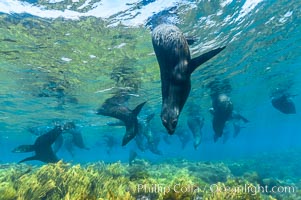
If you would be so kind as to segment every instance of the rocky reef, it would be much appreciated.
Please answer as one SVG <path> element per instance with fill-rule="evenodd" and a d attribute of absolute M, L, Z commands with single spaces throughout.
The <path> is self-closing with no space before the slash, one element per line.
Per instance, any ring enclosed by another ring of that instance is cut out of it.
<path fill-rule="evenodd" d="M 3 200 L 49 199 L 53 200 L 60 199 L 79 199 L 100 200 L 102 199 L 111 200 L 143 199 L 176 200 L 205 199 L 210 200 L 231 199 L 235 200 L 286 199 L 295 199 L 300 195 L 300 191 L 296 190 L 289 193 L 276 193 L 261 191 L 259 187 L 265 185 L 270 188 L 274 186 L 278 186 L 284 188 L 288 183 L 275 178 L 261 178 L 256 171 L 247 171 L 240 176 L 234 176 L 230 169 L 234 164 L 232 163 L 229 169 L 227 164 L 219 162 L 192 162 L 184 160 L 171 160 L 161 163 L 154 164 L 144 160 L 136 160 L 130 165 L 118 162 L 109 164 L 101 162 L 82 165 L 73 165 L 61 161 L 55 164 L 49 164 L 39 167 L 26 164 L 4 164 L 0 165 L 0 199 Z M 289 184 L 297 188 L 301 186 L 299 178 L 299 182 Z"/>

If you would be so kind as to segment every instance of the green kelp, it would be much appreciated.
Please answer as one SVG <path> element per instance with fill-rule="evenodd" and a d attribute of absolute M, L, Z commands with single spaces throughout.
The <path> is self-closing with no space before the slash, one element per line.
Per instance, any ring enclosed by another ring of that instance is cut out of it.
<path fill-rule="evenodd" d="M 247 181 L 242 179 L 236 178 L 238 179 L 229 179 L 224 183 L 219 182 L 210 186 L 211 191 L 210 193 L 206 193 L 203 197 L 203 199 L 208 200 L 221 200 L 225 199 L 238 200 L 258 200 L 263 199 L 259 191 L 255 190 L 258 189 L 253 185 Z"/>
<path fill-rule="evenodd" d="M 16 181 L 18 181 L 19 178 L 28 173 L 31 173 L 34 168 L 31 166 L 23 164 L 18 165 L 8 164 L 0 164 L 0 199 L 7 200 L 13 200 L 17 199 L 17 193 L 15 185 Z"/>
<path fill-rule="evenodd" d="M 14 164 L 0 165 L 0 200 L 7 200 L 11 199 L 24 200 L 38 199 L 51 200 L 87 199 L 88 200 L 131 200 L 140 199 L 163 200 L 190 200 L 195 199 L 218 200 L 226 199 L 233 200 L 287 199 L 293 199 L 299 195 L 300 191 L 284 195 L 262 192 L 257 189 L 257 180 L 259 179 L 256 173 L 245 174 L 244 176 L 234 176 L 229 169 L 224 163 L 205 162 L 171 161 L 164 163 L 153 164 L 146 161 L 137 159 L 130 165 L 119 162 L 107 164 L 102 162 L 94 163 L 83 165 L 73 165 L 60 161 L 54 164 L 47 164 L 37 168 L 27 164 L 18 165 Z M 218 180 L 213 174 L 221 176 Z M 296 183 L 297 187 L 301 183 Z"/>

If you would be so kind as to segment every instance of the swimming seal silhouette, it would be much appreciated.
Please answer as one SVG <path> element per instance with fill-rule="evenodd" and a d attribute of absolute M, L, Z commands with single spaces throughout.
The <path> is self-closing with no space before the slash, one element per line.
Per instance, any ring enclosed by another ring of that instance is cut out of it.
<path fill-rule="evenodd" d="M 138 127 L 138 121 L 137 117 L 140 112 L 142 108 L 146 102 L 144 102 L 140 104 L 133 110 L 132 110 L 127 107 L 123 106 L 116 102 L 120 99 L 119 98 L 118 94 L 117 96 L 113 96 L 113 97 L 106 100 L 102 106 L 102 107 L 97 110 L 97 114 L 100 115 L 108 116 L 116 118 L 122 121 L 126 127 L 126 132 L 123 138 L 122 145 L 123 146 L 124 146 L 134 138 L 137 134 L 139 130 Z"/>
<path fill-rule="evenodd" d="M 148 149 L 153 153 L 158 155 L 162 155 L 162 153 L 158 148 L 159 142 L 159 138 L 155 136 L 150 126 L 150 122 L 154 117 L 155 114 L 153 113 L 142 118 L 140 117 L 136 118 L 138 119 L 138 131 L 135 137 L 136 144 L 138 148 L 139 149 L 143 152 L 147 150 Z M 107 122 L 107 125 L 110 126 L 125 126 L 124 122 L 120 121 L 116 121 L 114 122 Z"/>
<path fill-rule="evenodd" d="M 86 147 L 85 142 L 84 144 L 83 138 L 81 132 L 77 126 L 76 126 L 74 122 L 68 122 L 64 125 L 67 127 L 68 127 L 68 131 L 72 136 L 72 143 L 76 146 L 81 149 L 89 150 L 91 148 Z"/>
<path fill-rule="evenodd" d="M 46 133 L 38 137 L 33 145 L 21 145 L 11 151 L 14 153 L 35 152 L 35 155 L 31 157 L 26 158 L 18 162 L 20 163 L 25 161 L 38 160 L 47 163 L 54 163 L 59 161 L 59 160 L 52 149 L 51 145 L 54 143 L 61 134 L 64 129 L 60 126 L 57 126 L 53 128 L 53 129 Z"/>
<path fill-rule="evenodd" d="M 245 126 L 241 126 L 238 122 L 233 122 L 233 137 L 236 138 L 240 132 L 242 128 L 247 128 Z"/>
<path fill-rule="evenodd" d="M 188 116 L 187 121 L 188 128 L 189 128 L 193 135 L 194 141 L 194 148 L 197 149 L 201 142 L 202 138 L 202 129 L 204 125 L 204 117 L 203 117 L 199 115 L 194 115 L 192 114 Z"/>
<path fill-rule="evenodd" d="M 152 33 L 152 43 L 160 69 L 161 83 L 162 101 L 161 118 L 162 122 L 169 134 L 173 134 L 177 125 L 179 116 L 191 90 L 191 84 L 190 77 L 192 73 L 196 68 L 210 59 L 222 51 L 225 47 L 215 49 L 199 56 L 195 58 L 191 59 L 189 48 L 187 40 L 181 31 L 176 26 L 172 25 L 162 24 L 155 28 Z"/>
<path fill-rule="evenodd" d="M 214 141 L 216 142 L 218 138 L 222 136 L 226 121 L 227 121 L 231 118 L 233 109 L 233 105 L 229 97 L 225 94 L 219 94 L 219 95 L 215 97 L 212 101 L 212 107 L 210 110 L 213 115 L 213 119 L 212 123 L 215 134 L 214 137 Z"/>
<path fill-rule="evenodd" d="M 280 111 L 281 112 L 285 114 L 296 114 L 296 110 L 294 102 L 292 100 L 291 96 L 287 94 L 283 94 L 281 95 L 276 97 L 272 97 L 271 104 L 272 102 L 273 107 Z"/>

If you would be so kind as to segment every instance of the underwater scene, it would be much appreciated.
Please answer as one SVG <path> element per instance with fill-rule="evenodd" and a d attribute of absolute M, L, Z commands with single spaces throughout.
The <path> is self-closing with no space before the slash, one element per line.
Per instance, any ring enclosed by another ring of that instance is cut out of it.
<path fill-rule="evenodd" d="M 0 200 L 214 200 L 301 200 L 301 122 L 301 1 L 281 0 L 73 0 L 0 0 Z"/>

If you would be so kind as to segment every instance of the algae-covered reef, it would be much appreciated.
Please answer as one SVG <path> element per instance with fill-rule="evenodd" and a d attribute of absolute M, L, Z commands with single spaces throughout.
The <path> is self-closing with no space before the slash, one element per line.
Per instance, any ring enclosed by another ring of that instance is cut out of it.
<path fill-rule="evenodd" d="M 255 188 L 256 182 L 248 176 L 234 177 L 227 166 L 222 163 L 180 162 L 172 162 L 156 164 L 151 164 L 145 161 L 137 160 L 131 166 L 119 162 L 110 164 L 106 164 L 101 162 L 82 166 L 80 165 L 72 165 L 61 161 L 55 164 L 48 164 L 41 167 L 33 167 L 29 165 L 2 165 L 0 172 L 0 199 L 16 199 L 20 200 L 25 199 L 49 199 L 53 200 L 60 199 L 115 199 L 125 200 L 128 199 L 159 199 L 163 200 L 208 199 L 230 199 L 245 200 L 273 199 L 272 195 L 252 191 L 244 191 L 242 187 Z M 290 196 L 281 199 L 292 199 L 299 193 L 294 193 L 295 196 Z"/>

